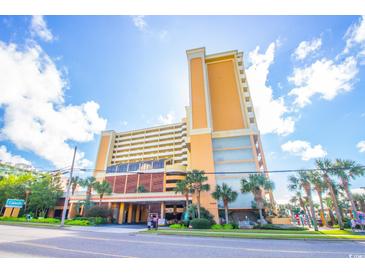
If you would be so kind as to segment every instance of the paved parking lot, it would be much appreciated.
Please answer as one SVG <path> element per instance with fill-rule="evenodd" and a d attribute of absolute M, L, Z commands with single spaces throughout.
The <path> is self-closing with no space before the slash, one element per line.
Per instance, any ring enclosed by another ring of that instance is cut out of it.
<path fill-rule="evenodd" d="M 201 258 L 215 257 L 220 258 L 237 258 L 302 257 L 320 258 L 331 257 L 338 257 L 365 256 L 365 241 L 359 241 L 278 240 L 216 238 L 181 236 L 169 236 L 142 234 L 136 232 L 141 228 L 123 227 L 98 227 L 91 231 L 79 228 L 75 229 L 44 228 L 0 225 L 0 257 L 48 257 L 65 258 L 80 257 L 87 258 L 96 257 L 117 258 L 140 257 Z"/>

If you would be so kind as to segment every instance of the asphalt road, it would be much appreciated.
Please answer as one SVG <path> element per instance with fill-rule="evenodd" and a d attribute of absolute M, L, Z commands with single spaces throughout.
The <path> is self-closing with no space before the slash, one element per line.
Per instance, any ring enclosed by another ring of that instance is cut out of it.
<path fill-rule="evenodd" d="M 76 229 L 64 229 L 29 227 L 0 225 L 0 257 L 18 257 L 23 258 L 28 257 L 79 258 L 105 257 L 110 258 L 147 257 L 194 258 L 206 258 L 210 257 L 219 258 L 262 258 L 295 257 L 328 258 L 342 257 L 347 258 L 353 256 L 365 258 L 365 241 L 281 240 L 253 239 L 237 239 L 179 236 L 170 236 L 138 234 L 136 228 L 114 227 L 110 228 Z"/>

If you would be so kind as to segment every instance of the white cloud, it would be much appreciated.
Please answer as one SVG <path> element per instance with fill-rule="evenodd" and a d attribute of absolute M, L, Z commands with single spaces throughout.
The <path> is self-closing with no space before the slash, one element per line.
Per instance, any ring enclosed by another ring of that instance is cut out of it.
<path fill-rule="evenodd" d="M 165 115 L 160 115 L 158 118 L 158 123 L 161 124 L 170 124 L 175 122 L 176 120 L 175 114 L 172 112 L 170 112 Z"/>
<path fill-rule="evenodd" d="M 132 16 L 132 20 L 135 27 L 136 27 L 141 31 L 145 31 L 147 29 L 148 25 L 144 17 L 144 15 L 138 15 L 136 16 Z"/>
<path fill-rule="evenodd" d="M 318 94 L 325 100 L 331 100 L 339 94 L 343 92 L 349 92 L 352 88 L 354 79 L 358 72 L 357 61 L 354 57 L 350 56 L 340 63 L 336 63 L 332 60 L 324 58 L 318 60 L 307 67 L 294 69 L 293 75 L 288 78 L 295 86 L 288 94 L 295 97 L 295 104 L 300 107 L 304 107 L 306 105 L 311 103 L 311 97 Z"/>
<path fill-rule="evenodd" d="M 1 145 L 0 148 L 0 161 L 5 162 L 3 163 L 21 164 L 32 165 L 31 162 L 18 155 L 13 155 L 9 152 L 8 152 L 6 147 L 3 145 Z"/>
<path fill-rule="evenodd" d="M 355 45 L 357 44 L 362 44 L 363 48 L 365 46 L 364 41 L 365 43 L 365 16 L 362 16 L 357 23 L 351 26 L 350 27 L 347 31 L 345 35 L 346 41 L 346 47 L 344 51 L 346 53 Z"/>
<path fill-rule="evenodd" d="M 358 150 L 359 148 L 359 152 L 365 152 L 365 140 L 362 141 L 360 141 L 357 145 Z"/>
<path fill-rule="evenodd" d="M 307 161 L 314 158 L 319 158 L 324 157 L 328 154 L 327 153 L 320 144 L 316 145 L 312 147 L 310 143 L 306 141 L 298 140 L 294 140 L 296 141 L 289 141 L 281 146 L 281 148 L 284 152 L 288 152 L 293 155 L 301 157 L 302 160 Z"/>
<path fill-rule="evenodd" d="M 51 31 L 48 29 L 46 21 L 45 21 L 43 16 L 37 15 L 36 16 L 32 16 L 31 23 L 31 32 L 33 36 L 37 36 L 43 40 L 47 42 L 53 41 L 54 37 Z"/>
<path fill-rule="evenodd" d="M 60 168 L 70 165 L 74 149 L 66 142 L 85 142 L 93 140 L 94 135 L 106 128 L 106 120 L 100 117 L 98 113 L 99 105 L 95 102 L 91 101 L 78 105 L 66 105 L 64 101 L 64 92 L 67 86 L 64 77 L 51 59 L 38 44 L 28 44 L 21 50 L 14 44 L 6 44 L 0 41 L 0 106 L 4 111 L 3 127 L 0 131 L 1 136 L 15 144 L 18 149 L 31 151 L 52 163 L 55 167 Z M 77 155 L 77 162 L 79 166 L 87 166 L 91 162 L 84 158 L 84 153 L 79 151 Z"/>
<path fill-rule="evenodd" d="M 265 53 L 259 53 L 260 48 L 257 45 L 256 49 L 249 53 L 249 60 L 251 64 L 246 71 L 248 81 L 254 107 L 258 122 L 258 126 L 262 134 L 273 133 L 281 135 L 286 135 L 294 132 L 295 123 L 292 117 L 286 117 L 287 112 L 289 111 L 282 96 L 276 99 L 273 98 L 273 92 L 272 87 L 267 84 L 269 69 L 273 63 L 274 59 L 276 44 L 274 42 L 270 44 Z"/>
<path fill-rule="evenodd" d="M 322 42 L 321 38 L 316 38 L 318 39 L 314 39 L 311 41 L 302 41 L 297 48 L 294 53 L 296 59 L 301 60 L 305 59 L 309 54 L 314 52 L 320 48 L 322 44 Z"/>

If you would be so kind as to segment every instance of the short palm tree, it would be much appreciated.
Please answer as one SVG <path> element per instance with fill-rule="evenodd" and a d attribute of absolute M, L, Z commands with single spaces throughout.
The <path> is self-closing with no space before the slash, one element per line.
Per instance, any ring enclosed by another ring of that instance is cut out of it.
<path fill-rule="evenodd" d="M 73 196 L 78 185 L 80 185 L 80 183 L 81 183 L 83 179 L 77 176 L 75 177 L 73 177 L 72 180 L 71 187 L 72 191 L 71 193 Z"/>
<path fill-rule="evenodd" d="M 237 199 L 238 193 L 235 191 L 225 183 L 222 183 L 221 187 L 220 185 L 218 185 L 216 186 L 216 190 L 212 193 L 212 197 L 217 201 L 222 200 L 223 202 L 225 213 L 225 217 L 226 223 L 229 223 L 228 214 L 228 206 L 230 202 L 234 202 Z"/>
<path fill-rule="evenodd" d="M 189 194 L 191 194 L 193 192 L 192 185 L 189 181 L 185 180 L 181 180 L 176 183 L 175 192 L 176 193 L 180 193 L 185 196 L 185 209 L 187 212 L 189 205 Z"/>
<path fill-rule="evenodd" d="M 311 226 L 310 221 L 308 215 L 309 217 L 308 211 L 306 206 L 306 202 L 304 197 L 303 196 L 301 191 L 296 191 L 295 194 L 296 195 L 292 197 L 290 201 L 291 203 L 296 204 L 298 202 L 301 208 L 304 213 L 305 218 L 310 228 Z"/>
<path fill-rule="evenodd" d="M 79 182 L 79 185 L 82 187 L 86 188 L 86 193 L 85 206 L 87 209 L 90 205 L 91 201 L 92 189 L 96 181 L 95 177 L 87 177 Z"/>
<path fill-rule="evenodd" d="M 354 193 L 353 195 L 352 193 L 353 198 L 356 203 L 358 203 L 358 209 L 361 211 L 365 212 L 365 194 Z"/>
<path fill-rule="evenodd" d="M 193 171 L 187 173 L 186 177 L 185 181 L 186 180 L 191 183 L 192 187 L 193 190 L 196 196 L 197 202 L 197 208 L 198 218 L 200 218 L 201 214 L 200 215 L 201 202 L 200 200 L 201 192 L 210 190 L 210 185 L 208 184 L 204 184 L 208 179 L 207 175 L 206 177 L 204 171 L 196 170 L 191 170 Z"/>
<path fill-rule="evenodd" d="M 333 211 L 333 201 L 331 197 L 327 196 L 328 197 L 325 197 L 323 201 L 327 208 L 329 216 L 330 216 L 331 222 L 333 226 L 335 224 L 335 220 L 334 215 L 332 209 Z"/>
<path fill-rule="evenodd" d="M 99 206 L 101 205 L 103 196 L 106 194 L 109 195 L 112 193 L 112 189 L 110 185 L 107 181 L 101 181 L 103 182 L 98 182 L 94 183 L 93 187 L 99 195 Z"/>
<path fill-rule="evenodd" d="M 262 224 L 266 222 L 263 216 L 262 211 L 262 210 L 264 206 L 264 196 L 263 191 L 268 191 L 273 190 L 274 186 L 274 183 L 270 180 L 263 174 L 250 174 L 248 178 L 242 178 L 241 181 L 241 193 L 249 193 L 251 192 L 253 194 L 256 205 L 259 210 L 260 218 L 260 223 Z"/>
<path fill-rule="evenodd" d="M 338 205 L 338 202 L 334 186 L 332 181 L 329 175 L 333 172 L 333 166 L 332 162 L 328 159 L 316 159 L 316 165 L 319 170 L 328 189 L 331 197 L 333 201 L 333 205 L 336 212 L 336 214 L 339 226 L 341 230 L 344 230 L 344 225 L 342 220 L 342 216 Z"/>
<path fill-rule="evenodd" d="M 318 232 L 318 227 L 316 218 L 315 213 L 312 196 L 311 189 L 311 185 L 309 179 L 309 175 L 307 172 L 303 171 L 299 171 L 297 175 L 298 176 L 292 175 L 288 177 L 289 181 L 288 189 L 291 191 L 296 191 L 301 189 L 305 189 L 304 190 L 307 196 L 309 206 L 310 206 L 311 217 L 313 222 L 314 229 Z"/>
<path fill-rule="evenodd" d="M 335 163 L 334 164 L 334 168 L 331 173 L 336 176 L 340 178 L 340 183 L 344 190 L 346 194 L 348 200 L 350 201 L 354 217 L 357 218 L 356 207 L 352 194 L 350 190 L 350 186 L 349 182 L 351 179 L 355 179 L 357 177 L 364 176 L 365 172 L 365 168 L 355 162 L 356 161 L 348 160 L 336 159 Z"/>
<path fill-rule="evenodd" d="M 320 204 L 322 221 L 323 221 L 323 225 L 326 226 L 327 224 L 325 216 L 324 208 L 323 203 L 323 196 L 322 198 L 323 193 L 327 188 L 326 184 L 323 181 L 321 174 L 317 171 L 310 171 L 308 172 L 309 180 L 310 184 L 312 185 L 318 196 Z"/>

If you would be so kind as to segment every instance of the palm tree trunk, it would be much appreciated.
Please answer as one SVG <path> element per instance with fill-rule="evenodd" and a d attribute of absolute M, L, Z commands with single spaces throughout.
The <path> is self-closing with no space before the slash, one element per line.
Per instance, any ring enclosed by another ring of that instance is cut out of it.
<path fill-rule="evenodd" d="M 228 224 L 229 223 L 228 214 L 228 203 L 225 202 L 224 204 L 225 214 L 225 223 Z"/>
<path fill-rule="evenodd" d="M 307 194 L 309 201 L 311 213 L 312 216 L 313 224 L 315 231 L 318 231 L 318 227 L 316 217 L 314 208 L 313 203 L 312 196 L 310 191 L 308 191 Z"/>
<path fill-rule="evenodd" d="M 312 226 L 311 220 L 312 218 L 310 212 L 307 206 L 305 206 L 306 217 L 308 225 L 311 229 Z"/>
<path fill-rule="evenodd" d="M 197 208 L 198 218 L 200 218 L 200 191 L 197 191 Z"/>
<path fill-rule="evenodd" d="M 260 223 L 261 225 L 264 224 L 264 220 L 262 212 L 262 208 L 260 206 L 259 211 L 260 219 Z"/>
<path fill-rule="evenodd" d="M 185 195 L 186 201 L 186 212 L 188 210 L 189 204 L 189 194 L 188 191 Z"/>
<path fill-rule="evenodd" d="M 344 230 L 344 225 L 342 220 L 342 216 L 338 205 L 337 198 L 334 191 L 333 187 L 328 177 L 325 177 L 324 179 L 328 187 L 330 193 L 331 199 L 332 197 L 333 204 L 337 217 L 338 222 L 340 229 L 340 230 Z"/>
<path fill-rule="evenodd" d="M 101 206 L 102 202 L 103 194 L 100 195 L 99 206 Z"/>
<path fill-rule="evenodd" d="M 347 196 L 349 201 L 350 201 L 353 213 L 353 216 L 356 220 L 357 216 L 357 211 L 355 203 L 353 199 L 351 191 L 349 190 L 349 186 L 347 181 L 346 180 L 342 180 L 344 181 L 342 182 Z"/>
<path fill-rule="evenodd" d="M 325 217 L 325 213 L 323 203 L 322 193 L 319 191 L 317 191 L 317 192 L 319 199 L 321 208 L 321 212 L 322 216 L 323 226 L 327 226 L 327 222 Z"/>

